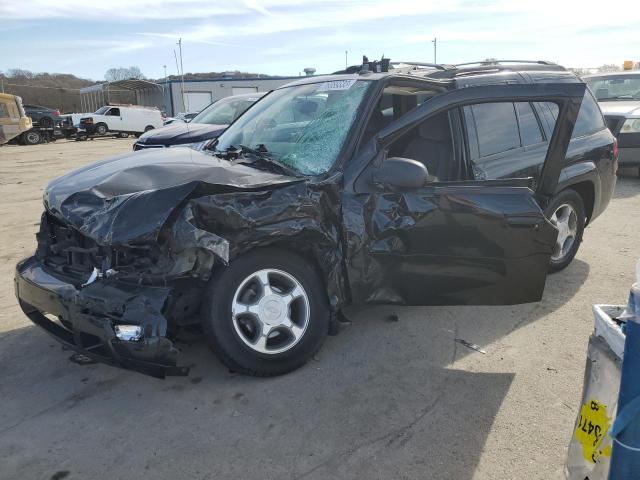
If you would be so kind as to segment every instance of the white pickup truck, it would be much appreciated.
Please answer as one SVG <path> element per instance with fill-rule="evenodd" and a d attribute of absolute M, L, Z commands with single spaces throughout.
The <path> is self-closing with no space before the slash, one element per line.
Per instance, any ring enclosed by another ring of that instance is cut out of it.
<path fill-rule="evenodd" d="M 153 129 L 163 127 L 163 121 L 161 112 L 155 108 L 137 106 L 110 105 L 99 108 L 95 113 L 83 115 L 80 121 L 78 127 L 84 130 L 90 135 L 104 135 L 108 133 L 120 133 L 124 135 L 132 134 L 139 136 L 143 133 Z"/>

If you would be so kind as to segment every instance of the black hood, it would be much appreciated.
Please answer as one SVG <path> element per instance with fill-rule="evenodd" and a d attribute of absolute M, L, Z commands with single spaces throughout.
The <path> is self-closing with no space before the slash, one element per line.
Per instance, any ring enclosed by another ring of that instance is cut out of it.
<path fill-rule="evenodd" d="M 300 181 L 299 178 L 281 175 L 238 164 L 186 148 L 143 151 L 112 158 L 89 165 L 69 173 L 50 182 L 44 193 L 44 201 L 47 211 L 78 230 L 101 245 L 118 245 L 143 243 L 156 240 L 160 229 L 174 210 L 187 198 L 204 195 L 237 191 L 267 189 L 278 185 Z"/>
<path fill-rule="evenodd" d="M 174 123 L 145 133 L 138 139 L 137 143 L 148 145 L 157 145 L 170 146 L 198 142 L 209 140 L 216 138 L 227 128 L 227 125 L 214 125 L 195 123 Z"/>

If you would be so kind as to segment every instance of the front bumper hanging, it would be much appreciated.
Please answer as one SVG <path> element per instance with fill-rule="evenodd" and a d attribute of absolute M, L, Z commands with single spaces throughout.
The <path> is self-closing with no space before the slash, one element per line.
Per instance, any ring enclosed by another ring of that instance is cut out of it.
<path fill-rule="evenodd" d="M 20 306 L 29 319 L 69 348 L 94 360 L 161 378 L 170 375 L 188 375 L 189 367 L 176 366 L 179 351 L 167 337 L 167 320 L 161 313 L 172 288 L 139 285 L 107 279 L 78 287 L 69 281 L 48 273 L 40 261 L 33 256 L 19 263 L 16 268 L 15 279 L 15 290 Z M 116 326 L 126 326 L 118 330 L 139 330 L 142 338 L 116 336 Z M 56 316 L 59 321 L 51 320 L 50 316 Z"/>

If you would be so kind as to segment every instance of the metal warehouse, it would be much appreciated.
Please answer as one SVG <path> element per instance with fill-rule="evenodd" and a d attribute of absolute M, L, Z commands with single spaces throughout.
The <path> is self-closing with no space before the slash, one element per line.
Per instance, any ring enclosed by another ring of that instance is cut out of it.
<path fill-rule="evenodd" d="M 156 83 L 145 80 L 125 80 L 114 82 L 108 82 L 81 89 L 81 100 L 84 111 L 94 111 L 107 103 L 128 103 L 159 108 L 170 116 L 183 112 L 195 112 L 199 111 L 214 101 L 236 94 L 269 91 L 299 78 L 299 77 L 239 78 L 220 77 L 209 79 L 185 80 L 183 84 L 180 80 L 172 80 Z M 184 87 L 184 102 L 182 93 Z"/>

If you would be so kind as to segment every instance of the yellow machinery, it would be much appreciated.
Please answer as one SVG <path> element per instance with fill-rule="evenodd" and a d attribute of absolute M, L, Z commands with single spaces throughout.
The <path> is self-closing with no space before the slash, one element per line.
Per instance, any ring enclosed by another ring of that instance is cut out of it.
<path fill-rule="evenodd" d="M 32 122 L 30 117 L 27 117 L 24 111 L 21 98 L 15 95 L 0 93 L 0 145 L 6 143 L 13 138 L 32 128 Z"/>

